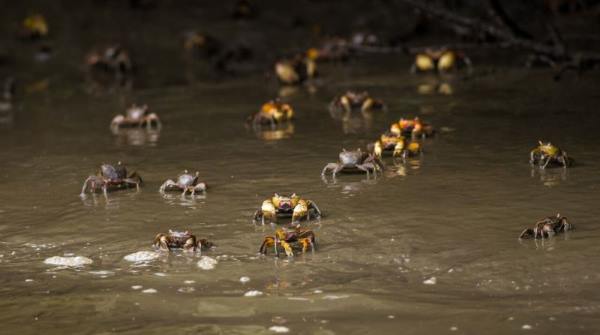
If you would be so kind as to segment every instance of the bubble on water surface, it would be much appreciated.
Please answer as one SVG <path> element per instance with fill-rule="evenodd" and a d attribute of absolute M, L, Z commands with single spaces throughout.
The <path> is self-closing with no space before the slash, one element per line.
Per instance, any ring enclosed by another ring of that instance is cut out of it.
<path fill-rule="evenodd" d="M 277 333 L 287 333 L 291 330 L 287 327 L 283 326 L 272 326 L 268 329 L 272 332 Z"/>
<path fill-rule="evenodd" d="M 247 297 L 255 297 L 263 295 L 263 292 L 256 290 L 252 290 L 244 293 L 244 296 Z"/>
<path fill-rule="evenodd" d="M 44 260 L 44 263 L 50 265 L 69 267 L 81 267 L 88 264 L 92 264 L 94 262 L 90 258 L 79 256 L 61 257 L 63 256 L 54 256 Z"/>
<path fill-rule="evenodd" d="M 428 285 L 433 285 L 437 284 L 437 278 L 435 277 L 431 277 L 423 281 L 423 284 Z"/>
<path fill-rule="evenodd" d="M 160 257 L 160 254 L 156 252 L 150 251 L 140 251 L 124 256 L 124 260 L 135 263 L 140 263 L 149 262 L 154 260 Z"/>
<path fill-rule="evenodd" d="M 205 270 L 211 270 L 215 268 L 218 262 L 216 259 L 206 256 L 202 256 L 202 258 L 197 262 L 197 266 L 202 269 Z"/>

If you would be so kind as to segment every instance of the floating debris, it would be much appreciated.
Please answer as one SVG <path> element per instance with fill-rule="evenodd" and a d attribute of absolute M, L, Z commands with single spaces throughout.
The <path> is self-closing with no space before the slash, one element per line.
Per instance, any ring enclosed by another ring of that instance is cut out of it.
<path fill-rule="evenodd" d="M 256 290 L 250 290 L 252 291 L 248 291 L 243 295 L 246 297 L 251 297 L 262 296 L 264 293 L 260 291 Z"/>
<path fill-rule="evenodd" d="M 269 331 L 276 333 L 287 333 L 291 330 L 287 327 L 283 326 L 271 326 L 269 329 Z"/>
<path fill-rule="evenodd" d="M 150 251 L 139 251 L 125 256 L 124 257 L 125 260 L 130 262 L 139 263 L 149 262 L 154 260 L 160 257 L 160 254 L 156 252 Z"/>
<path fill-rule="evenodd" d="M 44 260 L 44 263 L 50 265 L 70 267 L 81 267 L 88 264 L 92 264 L 94 262 L 89 258 L 81 256 L 64 257 L 58 256 L 54 256 Z"/>
<path fill-rule="evenodd" d="M 211 270 L 215 268 L 218 262 L 216 259 L 206 256 L 202 256 L 202 258 L 197 262 L 197 266 L 202 269 L 205 270 Z"/>

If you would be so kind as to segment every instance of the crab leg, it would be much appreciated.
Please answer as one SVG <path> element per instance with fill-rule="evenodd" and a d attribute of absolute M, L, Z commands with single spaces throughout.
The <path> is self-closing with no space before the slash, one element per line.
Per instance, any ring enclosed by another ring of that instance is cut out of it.
<path fill-rule="evenodd" d="M 159 189 L 159 192 L 164 193 L 167 188 L 173 186 L 177 185 L 176 184 L 173 180 L 169 179 L 163 183 Z"/>
<path fill-rule="evenodd" d="M 85 195 L 85 191 L 86 191 L 88 187 L 88 183 L 95 177 L 91 176 L 84 181 L 80 195 Z"/>
<path fill-rule="evenodd" d="M 135 180 L 136 179 L 130 178 L 126 178 L 122 180 L 125 181 L 123 182 L 130 184 L 134 184 L 136 186 L 136 190 L 139 191 L 140 187 L 140 182 Z"/>
<path fill-rule="evenodd" d="M 331 170 L 334 171 L 339 167 L 339 164 L 335 163 L 328 163 L 323 169 L 321 175 L 324 176 L 327 172 Z M 332 174 L 335 175 L 335 172 Z"/>
<path fill-rule="evenodd" d="M 314 209 L 317 214 L 317 218 L 320 218 L 322 215 L 322 213 L 315 203 L 311 201 L 309 201 L 309 209 Z M 309 211 L 310 213 L 310 210 Z"/>

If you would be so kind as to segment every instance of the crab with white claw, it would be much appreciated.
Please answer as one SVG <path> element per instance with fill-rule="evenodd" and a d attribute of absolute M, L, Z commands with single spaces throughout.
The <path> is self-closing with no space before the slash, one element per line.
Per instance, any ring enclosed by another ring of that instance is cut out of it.
<path fill-rule="evenodd" d="M 372 172 L 375 177 L 377 172 L 384 169 L 383 163 L 381 161 L 375 154 L 370 154 L 359 149 L 352 151 L 348 151 L 342 148 L 342 152 L 339 153 L 339 161 L 336 163 L 328 163 L 323 169 L 321 174 L 324 178 L 327 172 L 331 171 L 333 177 L 335 178 L 336 174 L 342 172 L 348 173 L 357 172 L 366 172 L 368 177 Z"/>
<path fill-rule="evenodd" d="M 129 56 L 129 53 L 125 49 L 118 45 L 113 45 L 99 51 L 95 50 L 88 54 L 85 61 L 87 66 L 92 69 L 101 70 L 107 73 L 111 73 L 119 77 L 124 77 L 131 74 L 133 71 L 133 64 Z"/>
<path fill-rule="evenodd" d="M 469 73 L 472 73 L 472 64 L 470 59 L 463 53 L 446 48 L 436 49 L 427 48 L 421 52 L 417 53 L 413 64 L 411 67 L 411 73 L 424 72 L 446 73 L 457 69 L 463 65 L 467 67 Z"/>
<path fill-rule="evenodd" d="M 290 196 L 286 196 L 275 193 L 272 197 L 263 201 L 261 208 L 256 211 L 254 215 L 254 221 L 256 222 L 260 221 L 264 225 L 266 219 L 270 222 L 276 222 L 278 218 L 291 217 L 291 223 L 297 223 L 299 220 L 304 219 L 310 220 L 312 218 L 319 219 L 321 216 L 321 212 L 314 202 L 300 197 L 294 193 Z"/>
<path fill-rule="evenodd" d="M 196 172 L 195 175 L 190 174 L 186 169 L 182 174 L 178 176 L 177 181 L 174 181 L 170 179 L 164 182 L 161 186 L 159 190 L 162 193 L 174 191 L 182 191 L 182 196 L 189 192 L 193 197 L 196 192 L 200 192 L 204 193 L 207 187 L 204 182 L 199 182 L 199 172 Z"/>
<path fill-rule="evenodd" d="M 280 253 L 279 248 L 280 247 L 284 250 L 285 254 L 289 257 L 295 256 L 294 255 L 293 249 L 300 249 L 304 254 L 309 248 L 314 252 L 316 241 L 316 237 L 313 231 L 306 228 L 297 227 L 292 230 L 290 230 L 279 228 L 276 230 L 274 235 L 265 236 L 263 241 L 259 250 L 260 253 L 266 255 L 269 248 L 273 248 L 275 255 L 278 257 Z"/>
<path fill-rule="evenodd" d="M 407 158 L 419 156 L 422 152 L 420 143 L 415 141 L 409 141 L 403 136 L 387 133 L 381 135 L 379 140 L 373 144 L 373 152 L 376 157 L 380 159 L 385 152 L 391 152 L 394 158 L 401 158 L 405 162 Z"/>
<path fill-rule="evenodd" d="M 128 108 L 125 115 L 120 114 L 120 115 L 115 116 L 111 122 L 111 129 L 115 130 L 119 128 L 135 127 L 139 127 L 146 126 L 147 129 L 151 129 L 153 126 L 157 129 L 160 129 L 162 125 L 160 119 L 156 113 L 148 113 L 148 105 L 138 106 L 134 104 L 129 108 Z"/>
<path fill-rule="evenodd" d="M 562 166 L 564 169 L 572 165 L 572 159 L 567 155 L 566 151 L 564 151 L 558 147 L 551 144 L 550 142 L 544 143 L 542 141 L 538 141 L 539 145 L 530 152 L 530 164 L 533 166 L 538 166 L 542 169 L 551 166 Z"/>
<path fill-rule="evenodd" d="M 332 114 L 338 114 L 342 112 L 350 113 L 355 110 L 359 110 L 363 113 L 370 112 L 376 110 L 385 110 L 385 105 L 382 101 L 372 98 L 366 90 L 361 92 L 353 91 L 348 91 L 342 95 L 337 97 L 331 102 L 329 107 Z"/>
<path fill-rule="evenodd" d="M 303 55 L 297 55 L 292 58 L 286 59 L 282 59 L 276 62 L 274 66 L 275 73 L 280 83 L 286 85 L 298 85 L 317 76 L 316 63 L 313 59 Z"/>
<path fill-rule="evenodd" d="M 213 247 L 213 243 L 205 239 L 199 239 L 188 231 L 181 232 L 169 230 L 168 234 L 161 233 L 157 234 L 153 242 L 154 247 L 166 251 L 170 251 L 174 249 L 182 249 L 186 251 L 207 250 Z"/>
<path fill-rule="evenodd" d="M 389 131 L 391 134 L 399 136 L 406 136 L 414 138 L 419 138 L 417 137 L 425 138 L 433 136 L 435 132 L 433 126 L 426 122 L 422 121 L 418 116 L 412 119 L 408 119 L 402 118 L 397 122 L 392 124 Z"/>
<path fill-rule="evenodd" d="M 520 234 L 519 239 L 543 239 L 548 238 L 562 232 L 570 231 L 575 229 L 574 225 L 569 222 L 566 217 L 564 217 L 559 214 L 555 216 L 550 216 L 538 221 L 533 228 L 527 228 Z"/>
<path fill-rule="evenodd" d="M 139 188 L 142 183 L 141 177 L 135 172 L 128 175 L 126 167 L 120 162 L 115 166 L 108 164 L 102 164 L 99 173 L 94 176 L 90 176 L 84 181 L 80 196 L 85 196 L 86 191 L 95 192 L 101 190 L 107 197 L 107 192 L 112 189 L 121 189 L 135 187 L 139 192 Z"/>

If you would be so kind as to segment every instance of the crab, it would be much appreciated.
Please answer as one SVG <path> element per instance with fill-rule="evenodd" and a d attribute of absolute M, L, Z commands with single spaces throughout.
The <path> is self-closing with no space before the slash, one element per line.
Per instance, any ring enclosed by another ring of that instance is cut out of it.
<path fill-rule="evenodd" d="M 266 255 L 269 248 L 273 248 L 276 256 L 279 256 L 279 248 L 282 247 L 285 253 L 288 257 L 294 256 L 293 249 L 301 249 L 304 254 L 309 248 L 314 252 L 316 241 L 316 237 L 313 231 L 306 228 L 297 227 L 291 230 L 279 228 L 276 230 L 274 235 L 266 235 L 259 250 L 260 253 Z"/>
<path fill-rule="evenodd" d="M 310 200 L 304 199 L 294 193 L 290 196 L 280 195 L 275 193 L 272 197 L 263 201 L 261 208 L 256 211 L 254 215 L 254 221 L 260 221 L 264 225 L 266 219 L 273 222 L 282 217 L 291 217 L 293 224 L 304 218 L 310 220 L 312 217 L 317 218 L 321 218 L 321 212 L 315 203 Z"/>
<path fill-rule="evenodd" d="M 410 157 L 414 157 L 418 156 L 422 152 L 420 143 L 413 140 L 409 141 L 404 137 L 400 135 L 396 135 L 392 133 L 385 133 L 380 136 L 380 139 L 373 144 L 373 152 L 376 157 L 381 158 L 384 152 L 392 152 L 392 157 L 400 157 L 403 159 Z"/>
<path fill-rule="evenodd" d="M 424 138 L 433 136 L 435 132 L 434 128 L 428 123 L 421 121 L 419 117 L 415 117 L 414 119 L 407 119 L 401 118 L 397 123 L 393 123 L 390 127 L 390 133 L 395 135 L 402 136 L 410 136 L 414 138 L 420 137 Z"/>
<path fill-rule="evenodd" d="M 49 29 L 47 22 L 44 16 L 40 14 L 35 14 L 25 18 L 23 21 L 23 24 L 19 33 L 21 38 L 34 40 L 42 38 L 48 35 Z"/>
<path fill-rule="evenodd" d="M 534 228 L 528 228 L 523 231 L 518 238 L 523 239 L 542 239 L 547 238 L 559 233 L 564 232 L 575 229 L 574 225 L 569 222 L 566 217 L 564 217 L 559 214 L 555 216 L 550 216 L 540 220 L 535 224 Z"/>
<path fill-rule="evenodd" d="M 174 249 L 182 249 L 186 251 L 206 250 L 213 247 L 213 243 L 205 239 L 199 239 L 188 231 L 181 232 L 169 230 L 168 234 L 161 233 L 157 234 L 153 242 L 153 246 L 161 250 L 170 251 Z"/>
<path fill-rule="evenodd" d="M 84 181 L 80 195 L 84 196 L 86 191 L 95 192 L 101 190 L 106 197 L 108 191 L 112 189 L 121 189 L 135 187 L 138 191 L 143 181 L 139 175 L 135 172 L 128 174 L 125 166 L 120 161 L 115 166 L 108 164 L 102 164 L 97 175 L 90 176 Z"/>
<path fill-rule="evenodd" d="M 330 104 L 330 113 L 337 113 L 344 112 L 349 113 L 357 109 L 364 113 L 369 112 L 375 110 L 381 110 L 385 109 L 385 105 L 382 101 L 374 99 L 370 96 L 368 92 L 364 91 L 360 92 L 354 91 L 348 91 L 342 95 L 336 97 Z"/>
<path fill-rule="evenodd" d="M 277 125 L 288 121 L 292 119 L 294 115 L 294 111 L 290 105 L 285 103 L 282 103 L 279 99 L 275 99 L 263 104 L 260 110 L 256 113 L 252 115 L 247 120 L 257 126 L 262 125 L 269 125 L 273 128 Z"/>
<path fill-rule="evenodd" d="M 86 64 L 89 68 L 101 70 L 108 73 L 113 73 L 118 76 L 125 76 L 133 72 L 133 64 L 129 56 L 129 54 L 125 49 L 118 45 L 112 45 L 100 51 L 95 50 L 88 54 L 85 61 Z"/>
<path fill-rule="evenodd" d="M 222 46 L 219 40 L 210 35 L 193 31 L 192 31 L 185 34 L 185 38 L 184 47 L 187 51 L 192 53 L 200 58 L 210 58 L 216 55 L 222 50 Z"/>
<path fill-rule="evenodd" d="M 334 178 L 338 172 L 358 172 L 365 171 L 368 177 L 372 173 L 376 176 L 376 172 L 384 169 L 383 163 L 381 161 L 376 155 L 363 152 L 360 148 L 351 152 L 344 149 L 339 154 L 339 161 L 336 163 L 328 163 L 323 169 L 321 175 L 324 176 L 327 172 L 331 171 Z"/>
<path fill-rule="evenodd" d="M 462 66 L 466 66 L 471 72 L 472 65 L 471 61 L 467 56 L 460 52 L 446 48 L 436 49 L 428 48 L 420 52 L 415 55 L 415 60 L 411 68 L 411 73 L 422 72 L 430 72 L 434 71 L 438 73 L 443 73 L 455 70 Z"/>
<path fill-rule="evenodd" d="M 312 58 L 302 55 L 297 55 L 291 58 L 282 59 L 276 62 L 274 66 L 275 73 L 280 83 L 287 85 L 297 85 L 315 77 L 316 75 L 316 62 Z"/>
<path fill-rule="evenodd" d="M 205 192 L 207 187 L 205 183 L 199 181 L 199 172 L 196 172 L 195 175 L 188 173 L 188 170 L 184 170 L 184 172 L 179 175 L 176 182 L 170 179 L 164 182 L 161 186 L 159 190 L 161 193 L 173 191 L 182 191 L 182 196 L 189 192 L 193 196 L 197 192 Z"/>
<path fill-rule="evenodd" d="M 545 143 L 541 141 L 537 141 L 539 145 L 530 152 L 530 164 L 533 166 L 538 165 L 542 170 L 549 166 L 561 166 L 566 168 L 572 165 L 572 159 L 567 155 L 566 151 L 564 151 L 558 147 L 553 145 L 549 142 Z"/>
<path fill-rule="evenodd" d="M 158 129 L 160 129 L 162 125 L 158 116 L 154 113 L 148 113 L 148 105 L 138 106 L 134 104 L 126 110 L 126 114 L 124 115 L 121 114 L 114 117 L 110 124 L 111 129 L 125 128 L 130 127 L 141 127 L 145 125 L 147 129 L 151 129 L 153 125 Z"/>

